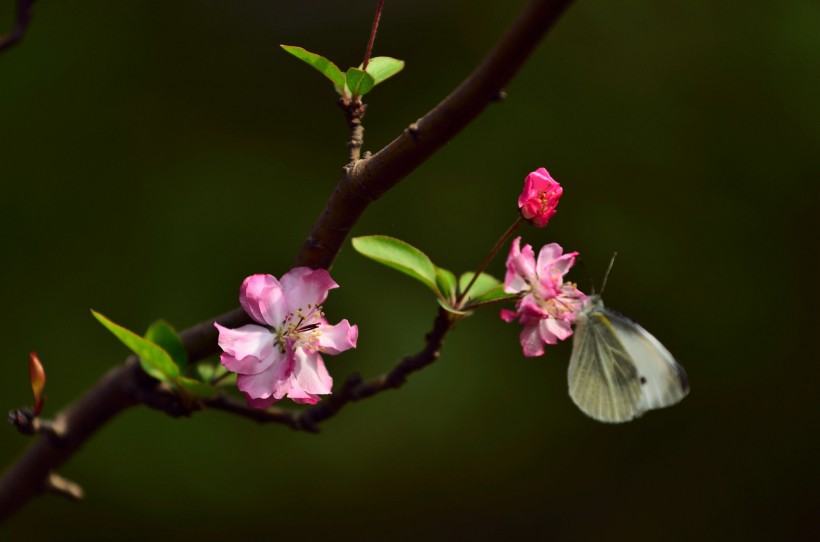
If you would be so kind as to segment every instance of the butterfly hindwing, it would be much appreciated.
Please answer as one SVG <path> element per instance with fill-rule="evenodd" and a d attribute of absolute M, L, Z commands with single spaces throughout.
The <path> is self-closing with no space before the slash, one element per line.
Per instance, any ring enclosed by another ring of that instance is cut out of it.
<path fill-rule="evenodd" d="M 636 367 L 641 377 L 643 397 L 643 410 L 657 409 L 675 404 L 688 394 L 688 379 L 683 367 L 677 364 L 670 352 L 652 335 L 642 327 L 625 316 L 604 307 L 600 310 L 609 320 Z"/>

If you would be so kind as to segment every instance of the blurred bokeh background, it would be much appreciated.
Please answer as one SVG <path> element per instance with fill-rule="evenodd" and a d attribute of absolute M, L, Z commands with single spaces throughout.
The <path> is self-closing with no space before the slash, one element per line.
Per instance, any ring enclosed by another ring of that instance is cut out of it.
<path fill-rule="evenodd" d="M 570 343 L 551 348 L 543 358 L 525 359 L 518 344 L 518 327 L 500 322 L 496 308 L 478 313 L 451 332 L 439 362 L 413 377 L 404 388 L 349 407 L 314 436 L 209 411 L 179 421 L 143 407 L 128 410 L 97 435 L 60 472 L 85 486 L 88 500 L 78 505 L 50 495 L 33 501 L 0 530 L 2 541 L 215 540 L 230 537 L 275 538 L 649 540 L 803 539 L 818 531 L 818 453 L 816 313 L 820 110 L 820 6 L 815 0 L 666 2 L 586 0 L 575 4 L 509 87 L 507 100 L 490 108 L 450 144 L 369 209 L 352 234 L 393 234 L 425 250 L 440 265 L 460 272 L 473 268 L 515 216 L 515 201 L 526 173 L 544 165 L 566 188 L 558 213 L 546 230 L 523 229 L 524 240 L 536 246 L 553 241 L 581 252 L 585 265 L 572 276 L 584 286 L 602 275 L 613 250 L 620 254 L 607 286 L 606 303 L 636 319 L 666 344 L 688 371 L 693 391 L 680 405 L 616 427 L 586 419 L 567 397 L 566 372 Z M 347 131 L 329 83 L 276 46 L 298 44 L 348 66 L 360 63 L 376 1 L 316 2 L 187 0 L 126 2 L 40 1 L 24 44 L 0 56 L 0 297 L 3 301 L 0 394 L 4 410 L 30 404 L 26 356 L 36 349 L 48 370 L 46 416 L 70 403 L 127 353 L 90 315 L 91 307 L 138 331 L 161 316 L 181 329 L 236 307 L 239 283 L 249 273 L 284 273 L 340 174 Z M 523 2 L 387 0 L 374 53 L 406 59 L 406 70 L 371 94 L 366 119 L 365 149 L 375 152 L 438 102 L 472 70 L 520 8 Z M 357 255 L 347 243 L 332 270 L 341 286 L 324 306 L 331 321 L 346 317 L 361 327 L 359 350 L 326 360 L 338 383 L 353 370 L 372 377 L 421 347 L 438 305 L 421 285 Z M 0 467 L 10 464 L 30 442 L 9 427 L 0 432 Z M 2 3 L 1 28 L 12 24 L 12 2 Z M 503 255 L 489 270 L 502 275 Z"/>

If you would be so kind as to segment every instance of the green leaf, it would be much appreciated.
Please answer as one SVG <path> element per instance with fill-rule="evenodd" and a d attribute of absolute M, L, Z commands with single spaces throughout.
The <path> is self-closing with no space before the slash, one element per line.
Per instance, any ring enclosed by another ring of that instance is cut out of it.
<path fill-rule="evenodd" d="M 472 314 L 472 312 L 455 308 L 448 303 L 450 302 L 440 299 L 437 299 L 438 303 L 442 308 L 451 313 L 460 316 L 468 316 Z"/>
<path fill-rule="evenodd" d="M 231 373 L 228 377 L 223 377 L 228 371 L 221 363 L 217 362 L 213 363 L 205 362 L 200 362 L 192 365 L 193 369 L 193 375 L 196 380 L 207 383 L 212 383 L 215 379 L 222 378 L 217 385 L 223 385 L 225 381 L 230 380 L 230 376 L 234 377 L 233 381 L 235 384 L 235 373 Z"/>
<path fill-rule="evenodd" d="M 404 61 L 389 57 L 375 57 L 370 59 L 365 71 L 373 77 L 375 86 L 400 72 L 406 66 Z M 363 68 L 360 64 L 359 69 Z"/>
<path fill-rule="evenodd" d="M 455 301 L 456 297 L 457 282 L 454 274 L 451 271 L 435 266 L 437 285 L 442 295 L 448 300 Z"/>
<path fill-rule="evenodd" d="M 174 328 L 164 320 L 158 320 L 150 325 L 145 335 L 145 338 L 163 348 L 170 356 L 177 366 L 183 367 L 187 364 L 188 356 L 183 344 L 180 338 Z"/>
<path fill-rule="evenodd" d="M 375 84 L 374 78 L 368 73 L 358 68 L 349 68 L 346 73 L 345 77 L 347 88 L 353 96 L 362 96 L 366 94 L 372 89 Z"/>
<path fill-rule="evenodd" d="M 237 373 L 230 373 L 229 375 L 219 381 L 216 385 L 222 387 L 228 386 L 229 387 L 236 387 L 237 383 Z"/>
<path fill-rule="evenodd" d="M 170 356 L 163 348 L 127 329 L 114 323 L 101 314 L 91 310 L 94 317 L 126 346 L 140 358 L 140 362 L 146 373 L 161 381 L 175 381 L 180 375 L 179 367 L 174 362 Z"/>
<path fill-rule="evenodd" d="M 300 47 L 296 46 L 281 45 L 282 49 L 308 64 L 320 72 L 331 81 L 332 81 L 338 92 L 342 92 L 345 86 L 345 77 L 341 70 L 330 60 L 320 55 L 308 51 Z"/>
<path fill-rule="evenodd" d="M 516 294 L 509 294 L 505 292 L 503 284 L 499 284 L 499 285 L 489 290 L 474 298 L 471 298 L 468 306 L 472 306 L 502 299 L 514 299 L 519 296 Z"/>
<path fill-rule="evenodd" d="M 383 264 L 400 271 L 422 282 L 440 297 L 443 297 L 437 286 L 436 275 L 436 268 L 427 255 L 416 248 L 400 240 L 388 236 L 375 235 L 352 238 L 353 247 L 361 254 Z"/>
<path fill-rule="evenodd" d="M 501 284 L 499 280 L 485 273 L 481 273 L 472 286 L 465 299 L 475 299 L 482 296 L 485 293 Z M 461 275 L 459 279 L 459 292 L 464 292 L 465 289 L 469 284 L 475 274 L 474 272 L 468 272 Z"/>
<path fill-rule="evenodd" d="M 193 365 L 194 369 L 193 370 L 194 377 L 198 380 L 204 382 L 211 382 L 215 377 L 217 365 L 210 363 L 204 362 L 200 362 Z"/>
<path fill-rule="evenodd" d="M 180 376 L 176 381 L 177 386 L 182 389 L 189 399 L 202 399 L 210 397 L 216 394 L 218 391 L 217 387 L 185 376 Z"/>

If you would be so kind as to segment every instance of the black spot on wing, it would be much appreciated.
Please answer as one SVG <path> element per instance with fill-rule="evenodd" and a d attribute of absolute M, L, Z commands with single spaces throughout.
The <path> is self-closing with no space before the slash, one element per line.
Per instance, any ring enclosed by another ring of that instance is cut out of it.
<path fill-rule="evenodd" d="M 686 372 L 682 366 L 676 364 L 676 368 L 678 372 L 679 382 L 680 380 L 681 387 L 684 392 L 685 393 L 689 391 L 689 385 L 688 376 Z"/>

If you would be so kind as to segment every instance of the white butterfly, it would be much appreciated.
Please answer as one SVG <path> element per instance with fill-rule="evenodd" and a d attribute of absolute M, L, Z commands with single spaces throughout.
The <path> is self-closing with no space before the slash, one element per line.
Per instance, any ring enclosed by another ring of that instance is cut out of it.
<path fill-rule="evenodd" d="M 689 390 L 687 375 L 666 348 L 653 336 L 642 327 L 625 316 L 605 307 L 599 295 L 592 295 L 577 317 L 573 339 L 573 348 L 568 371 L 569 394 L 578 407 L 586 414 L 598 421 L 616 423 L 631 420 L 650 410 L 673 405 L 686 396 Z"/>

